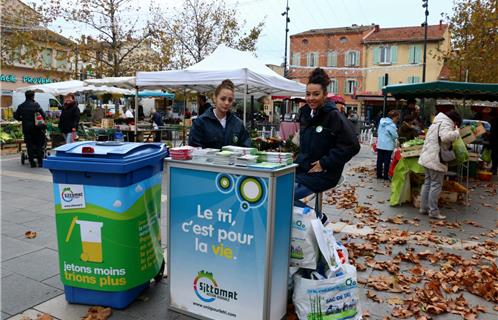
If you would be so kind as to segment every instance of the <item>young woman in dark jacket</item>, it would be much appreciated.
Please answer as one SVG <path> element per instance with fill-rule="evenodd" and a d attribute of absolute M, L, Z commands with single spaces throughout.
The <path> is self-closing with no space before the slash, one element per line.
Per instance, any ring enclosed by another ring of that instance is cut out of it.
<path fill-rule="evenodd" d="M 75 96 L 71 93 L 64 96 L 64 104 L 61 115 L 59 121 L 59 130 L 63 133 L 66 143 L 70 143 L 74 142 L 74 138 L 72 133 L 73 131 L 77 131 L 79 123 L 80 116 L 80 112 L 77 104 L 75 100 Z"/>
<path fill-rule="evenodd" d="M 189 136 L 189 145 L 196 147 L 221 149 L 223 146 L 230 145 L 246 147 L 251 147 L 251 139 L 241 120 L 234 114 L 230 110 L 234 101 L 234 84 L 229 80 L 225 80 L 216 88 L 214 97 L 215 107 L 207 110 L 198 118 L 193 121 Z"/>
<path fill-rule="evenodd" d="M 336 107 L 334 103 L 326 100 L 327 94 L 327 87 L 331 82 L 324 69 L 316 68 L 309 77 L 306 89 L 306 100 L 307 104 L 300 109 L 300 150 L 295 161 L 298 166 L 296 173 L 295 197 L 297 201 L 313 193 L 321 192 L 336 186 L 341 177 L 344 166 L 351 158 L 359 152 L 360 146 L 352 124 Z"/>

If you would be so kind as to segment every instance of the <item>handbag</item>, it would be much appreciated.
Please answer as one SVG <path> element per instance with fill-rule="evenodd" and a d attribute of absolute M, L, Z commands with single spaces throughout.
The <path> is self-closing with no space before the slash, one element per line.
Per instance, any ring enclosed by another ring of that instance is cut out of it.
<path fill-rule="evenodd" d="M 445 149 L 442 144 L 442 142 L 439 133 L 441 124 L 439 124 L 438 131 L 438 142 L 440 149 L 439 156 L 441 164 L 442 163 L 447 163 L 456 159 L 456 156 L 453 150 L 449 149 Z"/>
<path fill-rule="evenodd" d="M 45 121 L 42 116 L 39 112 L 35 112 L 34 117 L 35 126 L 40 128 L 44 128 L 46 125 Z"/>

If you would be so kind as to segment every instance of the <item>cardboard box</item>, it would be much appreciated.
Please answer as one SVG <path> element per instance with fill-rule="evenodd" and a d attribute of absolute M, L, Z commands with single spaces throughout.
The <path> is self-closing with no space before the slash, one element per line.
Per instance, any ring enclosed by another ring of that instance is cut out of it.
<path fill-rule="evenodd" d="M 471 126 L 466 126 L 460 129 L 460 135 L 465 144 L 469 144 L 476 140 L 476 136 L 474 133 L 471 128 Z"/>
<path fill-rule="evenodd" d="M 105 118 L 101 120 L 101 124 L 102 128 L 107 129 L 114 128 L 114 120 L 112 119 Z"/>
<path fill-rule="evenodd" d="M 484 134 L 485 132 L 486 134 L 486 131 L 482 123 L 480 122 L 478 122 L 476 129 L 477 130 L 473 133 L 477 136 L 475 137 L 478 137 Z"/>
<path fill-rule="evenodd" d="M 440 195 L 439 199 L 445 202 L 449 202 L 456 203 L 458 200 L 458 193 L 456 192 L 442 191 L 440 194 Z"/>

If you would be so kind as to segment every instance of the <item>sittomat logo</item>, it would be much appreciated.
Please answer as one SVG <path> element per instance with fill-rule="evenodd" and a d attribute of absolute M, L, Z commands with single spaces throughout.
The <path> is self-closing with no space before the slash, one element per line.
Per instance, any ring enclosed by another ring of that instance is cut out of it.
<path fill-rule="evenodd" d="M 74 194 L 70 188 L 64 188 L 61 194 L 61 198 L 66 202 L 71 202 L 74 198 Z"/>
<path fill-rule="evenodd" d="M 237 300 L 238 292 L 234 291 L 227 290 L 219 287 L 212 273 L 204 271 L 199 271 L 193 283 L 193 288 L 196 295 L 201 301 L 208 303 L 212 302 L 218 299 L 224 300 L 228 302 L 232 300 Z"/>

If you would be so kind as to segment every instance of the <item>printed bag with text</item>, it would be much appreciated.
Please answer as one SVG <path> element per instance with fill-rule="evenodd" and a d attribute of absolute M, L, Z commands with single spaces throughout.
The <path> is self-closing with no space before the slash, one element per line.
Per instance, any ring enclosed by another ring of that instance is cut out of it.
<path fill-rule="evenodd" d="M 296 312 L 300 320 L 317 319 L 332 319 L 336 320 L 349 319 L 357 320 L 361 318 L 361 311 L 357 281 L 356 268 L 348 263 L 342 263 L 337 252 L 339 248 L 332 234 L 326 231 L 321 224 L 314 221 L 312 223 L 319 244 L 320 250 L 326 261 L 329 267 L 326 278 L 317 272 L 313 272 L 310 279 L 304 278 L 301 273 L 294 274 L 294 285 L 293 302 L 295 306 Z"/>
<path fill-rule="evenodd" d="M 291 251 L 290 266 L 302 268 L 315 269 L 317 264 L 318 254 L 318 249 L 316 239 L 312 228 L 311 221 L 314 220 L 320 221 L 316 217 L 315 211 L 308 207 L 304 208 L 294 206 L 293 211 L 291 237 Z"/>

